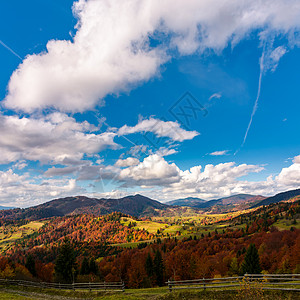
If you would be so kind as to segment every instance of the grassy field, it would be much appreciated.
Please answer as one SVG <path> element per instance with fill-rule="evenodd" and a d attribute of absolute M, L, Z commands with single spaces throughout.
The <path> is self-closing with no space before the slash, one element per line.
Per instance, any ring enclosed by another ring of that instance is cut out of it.
<path fill-rule="evenodd" d="M 124 293 L 120 292 L 102 292 L 74 291 L 55 290 L 49 289 L 25 288 L 19 288 L 15 286 L 11 286 L 9 287 L 0 287 L 0 299 L 69 299 L 83 299 L 106 300 L 138 300 L 143 299 L 156 300 L 203 299 L 209 300 L 210 299 L 249 299 L 253 300 L 257 299 L 261 300 L 266 299 L 270 299 L 274 300 L 279 299 L 299 299 L 299 292 L 266 291 L 261 294 L 257 295 L 257 297 L 252 295 L 250 298 L 241 298 L 237 291 L 223 290 L 215 290 L 197 291 L 193 290 L 179 291 L 174 291 L 170 293 L 166 287 L 145 289 L 127 289 Z"/>
<path fill-rule="evenodd" d="M 278 221 L 273 225 L 276 227 L 280 230 L 288 230 L 292 227 L 294 227 L 298 229 L 300 229 L 300 219 L 298 219 L 296 220 L 296 224 L 294 224 L 294 220 L 287 220 L 283 219 Z"/>
<path fill-rule="evenodd" d="M 29 235 L 40 229 L 44 224 L 44 222 L 33 221 L 21 226 L 10 225 L 6 226 L 1 226 L 0 229 L 0 250 L 3 251 L 9 248 L 12 243 Z"/>
<path fill-rule="evenodd" d="M 168 227 L 168 224 L 156 222 L 154 221 L 140 221 L 132 219 L 128 217 L 124 218 L 124 216 L 121 220 L 121 223 L 126 226 L 128 226 L 131 222 L 131 224 L 135 224 L 134 229 L 142 229 L 146 230 L 150 233 L 157 233 L 157 230 L 163 230 L 163 229 Z"/>

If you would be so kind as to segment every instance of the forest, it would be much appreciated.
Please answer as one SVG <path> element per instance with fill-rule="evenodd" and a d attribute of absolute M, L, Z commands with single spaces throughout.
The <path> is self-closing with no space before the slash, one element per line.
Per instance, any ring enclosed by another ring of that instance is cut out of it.
<path fill-rule="evenodd" d="M 0 259 L 0 277 L 44 281 L 72 282 L 97 281 L 124 281 L 127 287 L 136 288 L 162 286 L 167 279 L 180 280 L 202 278 L 216 278 L 226 276 L 241 275 L 247 272 L 247 261 L 250 254 L 256 259 L 258 268 L 255 272 L 270 273 L 300 273 L 300 234 L 299 223 L 300 201 L 295 202 L 272 204 L 235 216 L 225 217 L 220 215 L 219 219 L 204 227 L 203 222 L 184 224 L 179 231 L 165 233 L 161 230 L 150 232 L 137 226 L 146 222 L 117 212 L 103 216 L 81 215 L 58 217 L 42 220 L 45 224 L 33 233 L 15 241 L 9 248 L 2 252 Z M 9 224 L 2 224 L 2 226 L 22 225 L 9 220 Z M 206 228 L 202 232 L 199 228 Z"/>

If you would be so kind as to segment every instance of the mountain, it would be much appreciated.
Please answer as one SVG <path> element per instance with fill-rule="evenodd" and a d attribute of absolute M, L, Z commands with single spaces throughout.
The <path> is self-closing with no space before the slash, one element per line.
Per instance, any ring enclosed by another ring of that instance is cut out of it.
<path fill-rule="evenodd" d="M 7 219 L 30 219 L 34 220 L 38 219 L 70 215 L 79 214 L 87 214 L 102 215 L 114 212 L 116 211 L 138 217 L 150 214 L 155 214 L 155 210 L 162 210 L 168 207 L 168 206 L 152 199 L 136 194 L 138 195 L 124 197 L 119 199 L 104 199 L 90 198 L 83 196 L 69 197 L 57 199 L 33 207 L 22 209 L 15 209 L 0 211 L 0 217 Z"/>
<path fill-rule="evenodd" d="M 165 204 L 170 205 L 182 206 L 197 207 L 197 205 L 207 202 L 208 201 L 198 198 L 190 197 L 186 197 L 188 198 L 172 200 L 165 203 Z"/>
<path fill-rule="evenodd" d="M 4 210 L 13 209 L 16 207 L 12 207 L 0 206 L 0 210 Z"/>
<path fill-rule="evenodd" d="M 289 200 L 298 196 L 300 196 L 300 189 L 295 189 L 297 190 L 293 190 L 285 192 L 280 193 L 275 195 L 276 196 L 269 197 L 263 200 L 252 206 L 252 208 L 255 208 L 264 205 L 268 205 L 272 203 L 276 203 Z"/>
<path fill-rule="evenodd" d="M 212 209 L 216 212 L 216 211 L 220 212 L 227 211 L 231 209 L 238 210 L 247 209 L 256 202 L 262 201 L 266 197 L 261 196 L 245 194 L 239 194 L 231 196 L 207 201 L 197 198 L 188 197 L 188 198 L 173 200 L 166 203 L 166 204 L 171 205 L 186 206 L 205 210 Z"/>

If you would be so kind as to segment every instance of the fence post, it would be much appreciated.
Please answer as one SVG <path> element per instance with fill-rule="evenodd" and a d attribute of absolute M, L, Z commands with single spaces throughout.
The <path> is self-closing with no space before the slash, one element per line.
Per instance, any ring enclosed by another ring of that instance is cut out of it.
<path fill-rule="evenodd" d="M 89 281 L 89 292 L 91 292 L 91 283 Z"/>
<path fill-rule="evenodd" d="M 206 290 L 205 279 L 203 276 L 203 289 Z"/>
<path fill-rule="evenodd" d="M 104 289 L 106 292 L 106 282 L 104 280 Z"/>
<path fill-rule="evenodd" d="M 72 286 L 73 291 L 75 291 L 75 285 L 73 281 Z"/>
<path fill-rule="evenodd" d="M 59 281 L 59 289 L 61 289 L 61 285 Z"/>
<path fill-rule="evenodd" d="M 122 292 L 125 292 L 125 284 L 123 280 L 122 283 Z"/>
<path fill-rule="evenodd" d="M 170 279 L 168 279 L 168 283 L 169 291 L 172 292 L 172 285 L 170 281 Z"/>

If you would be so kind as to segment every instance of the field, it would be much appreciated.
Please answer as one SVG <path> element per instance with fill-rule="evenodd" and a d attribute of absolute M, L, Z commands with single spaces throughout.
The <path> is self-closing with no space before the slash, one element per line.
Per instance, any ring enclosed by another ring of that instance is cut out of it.
<path fill-rule="evenodd" d="M 239 299 L 237 291 L 223 290 L 215 291 L 217 290 L 196 291 L 190 290 L 170 293 L 166 287 L 143 289 L 127 289 L 124 293 L 120 292 L 113 293 L 111 292 L 100 292 L 70 291 L 45 289 L 22 288 L 11 286 L 6 288 L 2 287 L 0 289 L 0 299 L 8 300 L 9 299 L 15 300 L 24 299 L 63 299 L 67 300 L 76 299 L 112 300 L 138 300 L 142 299 L 157 300 L 197 299 L 207 299 L 205 300 L 213 299 L 217 300 L 228 299 Z M 263 296 L 251 298 L 252 299 L 270 299 L 274 300 L 281 299 L 297 299 L 297 292 L 268 291 L 264 291 Z"/>
<path fill-rule="evenodd" d="M 25 237 L 32 234 L 40 229 L 45 223 L 45 222 L 32 221 L 24 225 L 19 226 L 15 225 L 11 225 L 1 226 L 0 229 L 0 250 L 3 251 L 7 250 L 10 246 L 10 245 L 18 240 L 20 240 Z"/>

